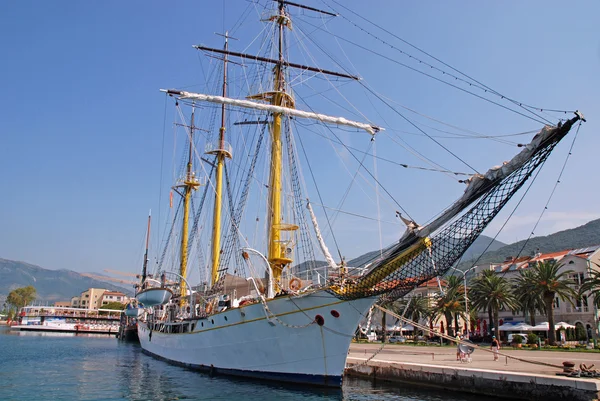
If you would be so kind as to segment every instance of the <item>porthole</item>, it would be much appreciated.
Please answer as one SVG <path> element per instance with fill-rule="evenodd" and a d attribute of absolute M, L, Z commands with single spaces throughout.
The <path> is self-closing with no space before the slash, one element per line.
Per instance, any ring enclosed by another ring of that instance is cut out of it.
<path fill-rule="evenodd" d="M 324 318 L 320 315 L 316 315 L 315 317 L 315 321 L 319 326 L 323 326 L 324 324 Z"/>
<path fill-rule="evenodd" d="M 330 310 L 332 311 L 330 312 L 333 317 L 338 318 L 339 318 L 340 315 L 338 311 L 334 310 Z"/>

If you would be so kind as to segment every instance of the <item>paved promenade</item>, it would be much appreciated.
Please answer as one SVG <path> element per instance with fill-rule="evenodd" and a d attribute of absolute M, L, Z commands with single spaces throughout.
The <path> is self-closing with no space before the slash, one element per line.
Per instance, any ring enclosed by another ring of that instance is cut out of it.
<path fill-rule="evenodd" d="M 499 361 L 494 362 L 492 353 L 477 349 L 472 353 L 472 363 L 462 363 L 456 360 L 456 347 L 417 346 L 394 344 L 387 344 L 372 361 L 399 363 L 397 362 L 436 365 L 457 368 L 493 370 L 526 373 L 538 375 L 552 375 L 563 370 L 557 368 L 536 364 L 527 363 L 500 356 Z M 554 365 L 561 366 L 563 361 L 574 361 L 576 369 L 582 363 L 588 366 L 595 364 L 594 369 L 600 369 L 600 353 L 572 352 L 542 351 L 517 350 L 506 346 L 499 351 L 503 354 L 536 362 L 542 362 Z M 348 363 L 359 363 L 372 356 L 380 347 L 381 343 L 352 343 L 350 349 Z"/>
<path fill-rule="evenodd" d="M 391 382 L 410 383 L 435 387 L 446 390 L 465 392 L 481 395 L 523 400 L 582 401 L 598 400 L 600 396 L 600 378 L 578 378 L 555 375 L 563 372 L 562 361 L 574 362 L 576 370 L 583 363 L 589 368 L 594 364 L 596 369 L 600 369 L 600 353 L 544 351 L 532 351 L 507 348 L 501 349 L 498 362 L 493 360 L 493 354 L 482 349 L 475 349 L 470 363 L 462 363 L 456 360 L 456 347 L 417 346 L 396 344 L 387 344 L 366 366 L 363 362 L 380 349 L 381 344 L 360 343 L 351 345 L 347 363 L 351 367 L 345 371 L 347 375 Z M 521 360 L 509 358 L 515 357 Z"/>

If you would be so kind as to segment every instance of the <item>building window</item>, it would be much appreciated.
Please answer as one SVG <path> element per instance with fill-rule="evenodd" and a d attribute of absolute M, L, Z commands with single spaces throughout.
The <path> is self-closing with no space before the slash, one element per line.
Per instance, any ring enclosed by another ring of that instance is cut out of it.
<path fill-rule="evenodd" d="M 560 307 L 559 298 L 555 298 L 554 301 L 554 309 L 558 309 Z"/>
<path fill-rule="evenodd" d="M 588 312 L 588 301 L 587 296 L 583 296 L 583 297 L 576 300 L 576 304 L 575 311 L 580 312 Z"/>

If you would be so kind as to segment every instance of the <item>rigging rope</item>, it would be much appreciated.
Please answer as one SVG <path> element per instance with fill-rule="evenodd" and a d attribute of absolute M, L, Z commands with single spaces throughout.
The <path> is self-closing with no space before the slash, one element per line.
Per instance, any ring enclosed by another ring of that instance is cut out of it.
<path fill-rule="evenodd" d="M 545 205 L 528 238 L 524 241 L 522 246 L 517 255 L 517 259 L 521 255 L 527 244 L 532 237 L 543 216 L 548 209 L 548 207 L 553 197 L 571 156 L 573 148 L 578 136 L 579 130 L 581 126 L 582 121 L 580 119 L 576 132 L 570 145 L 569 150 L 559 174 L 557 179 Z M 503 273 L 506 274 L 507 270 Z"/>
<path fill-rule="evenodd" d="M 338 298 L 347 300 L 382 294 L 382 299 L 389 301 L 396 299 L 404 295 L 420 284 L 438 275 L 443 274 L 463 255 L 465 251 L 526 181 L 547 158 L 556 145 L 568 132 L 570 128 L 581 116 L 577 116 L 560 127 L 543 129 L 527 148 L 506 164 L 506 173 L 494 179 L 490 178 L 503 168 L 489 170 L 486 174 L 488 181 L 476 192 L 468 192 L 441 216 L 425 227 L 416 226 L 411 228 L 412 221 L 408 223 L 409 229 L 399 243 L 393 245 L 384 251 L 384 258 L 373 265 L 370 272 L 341 288 L 332 288 Z M 461 211 L 470 208 L 465 213 Z"/>
<path fill-rule="evenodd" d="M 422 133 L 439 146 L 459 161 L 475 172 L 477 172 L 477 170 L 468 164 L 468 163 L 428 134 L 411 120 L 405 116 L 392 106 L 389 102 L 379 95 L 362 81 L 359 81 L 359 84 L 378 99 L 395 113 L 401 117 L 407 122 Z M 313 44 L 318 48 L 338 65 L 343 70 L 348 73 L 347 69 L 332 58 L 330 54 L 317 43 L 318 42 L 313 41 Z"/>
<path fill-rule="evenodd" d="M 373 22 L 370 21 L 363 16 L 353 11 L 341 4 L 335 0 L 331 0 L 336 4 L 362 19 L 368 23 L 380 29 L 388 34 L 445 66 L 476 83 L 474 84 L 442 70 L 401 50 L 389 43 L 369 32 L 350 20 L 342 14 L 338 13 L 342 18 L 362 31 L 403 54 L 427 66 L 453 78 L 462 81 L 470 86 L 474 86 L 480 89 L 493 94 L 514 104 L 522 108 L 537 117 L 549 123 L 551 122 L 533 112 L 533 110 L 548 111 L 564 113 L 573 113 L 576 111 L 571 111 L 547 109 L 528 105 L 522 102 L 517 101 L 501 94 L 488 86 L 473 78 L 423 50 Z M 513 110 L 510 110 L 516 113 L 521 114 Z M 534 118 L 523 115 L 532 119 Z"/>

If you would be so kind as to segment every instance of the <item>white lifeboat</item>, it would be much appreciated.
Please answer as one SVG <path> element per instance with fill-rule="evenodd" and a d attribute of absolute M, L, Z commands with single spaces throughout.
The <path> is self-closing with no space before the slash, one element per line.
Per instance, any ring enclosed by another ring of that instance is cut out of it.
<path fill-rule="evenodd" d="M 166 288 L 148 288 L 141 291 L 135 296 L 138 302 L 142 304 L 146 307 L 150 307 L 159 305 L 163 305 L 169 302 L 173 294 L 171 290 Z"/>

